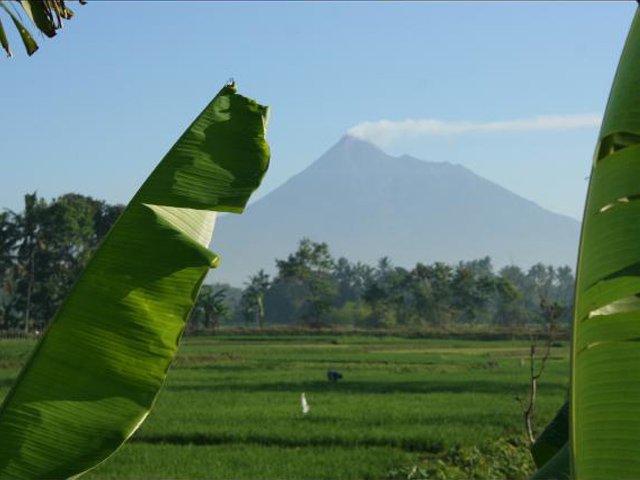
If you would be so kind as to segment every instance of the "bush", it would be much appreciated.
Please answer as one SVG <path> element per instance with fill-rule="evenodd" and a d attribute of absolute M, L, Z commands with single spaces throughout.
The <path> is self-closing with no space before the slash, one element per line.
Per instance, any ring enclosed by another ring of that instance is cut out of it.
<path fill-rule="evenodd" d="M 519 439 L 502 439 L 487 445 L 467 447 L 459 447 L 445 452 L 436 456 L 425 457 L 417 464 L 397 469 L 390 472 L 388 478 L 395 480 L 405 479 L 410 480 L 497 479 L 505 479 L 512 480 L 529 478 L 534 472 L 535 467 L 529 450 L 525 442 Z"/>
<path fill-rule="evenodd" d="M 366 304 L 349 301 L 344 304 L 341 308 L 332 310 L 329 315 L 329 323 L 333 325 L 342 326 L 348 326 L 359 325 L 365 322 L 367 318 L 371 313 L 371 309 Z"/>

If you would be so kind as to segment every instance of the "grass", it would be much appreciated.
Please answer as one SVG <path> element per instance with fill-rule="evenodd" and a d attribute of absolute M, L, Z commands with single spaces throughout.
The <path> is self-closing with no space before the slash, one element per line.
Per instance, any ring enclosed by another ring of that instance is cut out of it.
<path fill-rule="evenodd" d="M 417 471 L 411 468 L 431 460 L 451 458 L 453 452 L 489 448 L 499 440 L 524 438 L 520 408 L 514 397 L 527 391 L 528 372 L 520 363 L 529 354 L 527 341 L 476 341 L 355 335 L 341 336 L 330 335 L 254 336 L 228 335 L 186 338 L 151 415 L 127 445 L 89 474 L 85 478 L 384 478 Z M 550 420 L 565 398 L 568 374 L 568 348 L 555 347 L 539 388 L 538 421 L 540 427 Z M 5 395 L 34 343 L 28 340 L 0 340 L 0 398 Z M 325 377 L 328 367 L 338 369 L 345 377 L 337 384 L 330 384 Z M 301 415 L 300 394 L 305 392 L 312 411 L 306 417 Z"/>

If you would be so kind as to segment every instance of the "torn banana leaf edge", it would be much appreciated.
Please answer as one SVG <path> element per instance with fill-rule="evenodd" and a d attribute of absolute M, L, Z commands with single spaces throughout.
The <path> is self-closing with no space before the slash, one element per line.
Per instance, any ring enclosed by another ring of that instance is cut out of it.
<path fill-rule="evenodd" d="M 555 455 L 544 464 L 533 478 L 624 478 L 640 478 L 640 324 L 640 201 L 640 72 L 640 17 L 637 9 L 622 53 L 605 112 L 594 156 L 584 213 L 578 259 L 574 320 L 572 333 L 570 379 L 570 401 L 567 445 L 557 450 L 561 438 L 545 439 L 533 452 L 537 462 L 555 451 Z"/>
<path fill-rule="evenodd" d="M 217 265 L 218 257 L 208 250 L 217 211 L 241 213 L 268 168 L 269 150 L 265 137 L 269 109 L 236 93 L 235 84 L 224 87 L 178 140 L 136 194 L 98 249 L 50 324 L 0 408 L 0 478 L 66 478 L 79 476 L 107 459 L 135 432 L 149 413 L 164 382 L 200 288 L 210 268 Z"/>

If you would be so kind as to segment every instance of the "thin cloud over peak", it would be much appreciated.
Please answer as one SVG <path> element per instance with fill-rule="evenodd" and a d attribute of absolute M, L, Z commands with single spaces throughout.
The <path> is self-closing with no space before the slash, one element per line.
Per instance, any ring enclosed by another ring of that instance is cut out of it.
<path fill-rule="evenodd" d="M 597 114 L 575 114 L 573 115 L 544 115 L 522 119 L 483 122 L 445 121 L 434 119 L 410 119 L 399 121 L 382 120 L 369 122 L 363 122 L 349 129 L 348 133 L 355 137 L 373 142 L 380 145 L 390 145 L 400 140 L 428 136 L 442 136 L 459 135 L 478 132 L 504 132 L 553 131 L 600 127 L 603 115 Z"/>

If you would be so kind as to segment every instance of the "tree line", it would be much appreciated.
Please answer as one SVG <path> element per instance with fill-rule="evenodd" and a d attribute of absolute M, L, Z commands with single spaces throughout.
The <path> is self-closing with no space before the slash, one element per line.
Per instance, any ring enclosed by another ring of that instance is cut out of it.
<path fill-rule="evenodd" d="M 90 197 L 72 193 L 63 195 L 48 202 L 34 193 L 25 195 L 23 211 L 19 213 L 9 210 L 0 211 L 0 330 L 42 331 L 69 292 L 75 280 L 86 265 L 92 253 L 124 209 L 123 205 L 110 205 L 105 202 Z"/>
<path fill-rule="evenodd" d="M 332 325 L 370 328 L 443 326 L 480 324 L 510 327 L 541 324 L 540 300 L 559 303 L 567 307 L 561 321 L 568 322 L 572 314 L 574 276 L 570 266 L 555 267 L 539 263 L 526 270 L 514 265 L 505 266 L 496 272 L 489 257 L 451 265 L 439 262 L 428 264 L 419 262 L 412 268 L 395 266 L 389 257 L 383 257 L 373 266 L 332 256 L 328 244 L 304 238 L 287 258 L 275 260 L 276 273 L 272 276 L 261 270 L 249 277 L 242 289 L 223 284 L 204 285 L 190 319 L 190 327 L 196 329 L 212 329 L 221 324 L 251 325 L 261 328 L 271 325 L 300 325 L 315 327 Z M 72 193 L 46 201 L 34 193 L 25 195 L 23 211 L 18 213 L 8 210 L 0 211 L 0 330 L 42 331 L 62 302 L 99 243 L 125 208 L 121 205 L 110 205 L 103 201 Z"/>
<path fill-rule="evenodd" d="M 418 328 L 478 324 L 506 327 L 541 326 L 544 322 L 544 313 L 541 304 L 556 304 L 564 307 L 560 322 L 569 323 L 572 316 L 575 278 L 569 266 L 556 267 L 539 263 L 525 270 L 515 265 L 504 266 L 496 272 L 490 257 L 469 261 L 462 261 L 455 265 L 438 262 L 427 264 L 419 262 L 412 268 L 394 266 L 389 256 L 381 258 L 375 266 L 333 257 L 327 244 L 305 238 L 300 241 L 297 250 L 284 259 L 276 259 L 276 273 L 272 278 L 262 270 L 251 276 L 242 289 L 219 284 L 209 287 L 213 291 L 232 294 L 235 301 L 228 301 L 220 320 L 262 327 L 277 324 L 294 324 L 315 327 L 329 325 L 379 328 L 402 327 Z"/>

